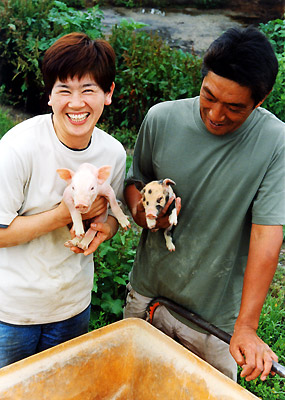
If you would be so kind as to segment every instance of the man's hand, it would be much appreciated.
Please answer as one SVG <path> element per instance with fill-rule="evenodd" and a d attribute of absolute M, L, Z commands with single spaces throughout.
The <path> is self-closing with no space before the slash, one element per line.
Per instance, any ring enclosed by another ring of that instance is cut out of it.
<path fill-rule="evenodd" d="M 249 381 L 257 378 L 261 374 L 260 378 L 263 382 L 270 372 L 272 365 L 272 360 L 278 361 L 277 355 L 271 350 L 269 346 L 258 337 L 255 330 L 248 326 L 236 327 L 230 343 L 230 352 L 236 361 L 242 368 L 241 377 L 245 377 L 246 381 Z"/>
<path fill-rule="evenodd" d="M 167 211 L 172 202 L 175 201 L 176 204 L 177 214 L 178 215 L 181 209 L 181 198 L 179 197 L 175 198 L 173 197 L 169 199 L 169 200 L 165 206 L 160 213 L 156 220 L 156 225 L 154 229 L 151 231 L 155 231 L 159 229 L 165 229 L 170 226 L 169 220 L 169 216 L 167 215 Z M 148 228 L 146 222 L 145 210 L 143 205 L 142 203 L 142 199 L 140 199 L 137 204 L 135 210 L 133 207 L 132 214 L 134 219 L 136 223 L 140 226 L 144 228 Z"/>
<path fill-rule="evenodd" d="M 161 229 L 165 229 L 169 227 L 170 225 L 169 220 L 169 216 L 167 213 L 169 206 L 173 203 L 171 202 L 175 201 L 176 211 L 177 209 L 177 215 L 179 215 L 181 208 L 181 198 L 179 197 L 171 197 L 168 201 L 165 206 L 162 210 L 158 216 L 156 221 L 156 225 L 154 229 L 155 230 Z"/>

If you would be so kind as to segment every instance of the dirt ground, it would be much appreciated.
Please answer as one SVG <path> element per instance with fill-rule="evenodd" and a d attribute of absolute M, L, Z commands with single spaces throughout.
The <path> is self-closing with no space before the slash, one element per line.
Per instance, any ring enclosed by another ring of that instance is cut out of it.
<path fill-rule="evenodd" d="M 228 10 L 208 10 L 200 11 L 190 8 L 184 8 L 182 12 L 169 9 L 165 10 L 161 10 L 150 8 L 145 8 L 129 9 L 121 7 L 117 7 L 107 8 L 103 7 L 105 31 L 108 35 L 111 26 L 119 23 L 121 19 L 131 19 L 137 22 L 148 24 L 144 29 L 148 31 L 156 31 L 166 40 L 171 47 L 180 48 L 185 51 L 192 51 L 193 48 L 195 53 L 201 55 L 208 48 L 212 41 L 230 27 L 239 26 L 244 26 L 242 23 L 235 20 L 236 14 Z"/>

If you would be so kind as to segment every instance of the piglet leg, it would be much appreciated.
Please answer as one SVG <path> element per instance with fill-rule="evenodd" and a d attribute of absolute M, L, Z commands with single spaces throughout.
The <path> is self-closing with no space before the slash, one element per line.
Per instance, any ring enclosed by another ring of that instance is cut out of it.
<path fill-rule="evenodd" d="M 82 240 L 78 242 L 77 247 L 82 248 L 80 249 L 86 250 L 89 246 L 89 245 L 96 235 L 97 233 L 98 232 L 90 227 L 87 231 L 85 235 Z M 105 222 L 107 219 L 108 212 L 107 211 L 97 217 L 95 217 L 92 221 L 92 223 L 97 222 Z"/>
<path fill-rule="evenodd" d="M 110 204 L 111 210 L 121 226 L 122 226 L 126 231 L 129 226 L 130 228 L 130 223 L 127 217 L 123 212 L 118 204 L 116 200 L 115 194 L 111 186 L 106 187 L 105 185 L 105 189 L 100 190 L 100 194 L 106 197 L 108 200 Z"/>
<path fill-rule="evenodd" d="M 175 251 L 175 246 L 173 243 L 171 230 L 172 230 L 173 225 L 177 225 L 177 209 L 175 208 L 174 207 L 169 216 L 169 222 L 171 225 L 164 231 L 164 235 L 166 242 L 167 249 L 172 252 L 173 251 Z"/>
<path fill-rule="evenodd" d="M 84 227 L 83 225 L 81 213 L 74 208 L 74 209 L 70 207 L 69 208 L 73 223 L 73 229 L 75 233 L 75 237 L 71 240 L 66 241 L 64 244 L 65 247 L 69 247 L 78 246 L 79 243 L 84 235 Z"/>
<path fill-rule="evenodd" d="M 166 246 L 169 251 L 175 251 L 175 245 L 173 244 L 171 230 L 172 229 L 172 225 L 165 229 L 164 231 L 164 235 L 166 243 Z"/>

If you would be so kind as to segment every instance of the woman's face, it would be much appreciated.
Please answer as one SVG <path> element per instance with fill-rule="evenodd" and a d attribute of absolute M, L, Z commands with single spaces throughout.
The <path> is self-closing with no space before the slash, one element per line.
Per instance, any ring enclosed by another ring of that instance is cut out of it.
<path fill-rule="evenodd" d="M 53 113 L 53 122 L 55 131 L 60 141 L 70 148 L 83 149 L 88 145 L 94 128 L 102 113 L 105 105 L 111 104 L 114 87 L 113 82 L 110 92 L 106 93 L 100 88 L 91 75 L 85 75 L 79 81 L 78 77 L 70 78 L 63 82 L 57 79 L 53 87 L 48 104 L 52 107 Z"/>

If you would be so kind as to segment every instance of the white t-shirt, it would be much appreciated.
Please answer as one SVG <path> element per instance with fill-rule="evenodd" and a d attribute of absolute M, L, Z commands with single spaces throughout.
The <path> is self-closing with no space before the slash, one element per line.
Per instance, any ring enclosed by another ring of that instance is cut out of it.
<path fill-rule="evenodd" d="M 112 168 L 108 181 L 113 188 L 118 199 L 122 199 L 126 155 L 123 146 L 114 138 L 95 126 L 90 145 L 85 150 L 73 150 L 68 148 L 58 140 L 52 124 L 51 113 L 32 118 L 19 124 L 6 133 L 0 142 L 0 226 L 8 226 L 18 215 L 25 216 L 32 215 L 52 209 L 60 203 L 66 184 L 55 171 L 59 168 L 69 168 L 75 171 L 82 162 L 92 163 L 98 167 L 111 164 Z M 83 311 L 90 304 L 94 269 L 92 255 L 75 254 L 68 248 L 64 247 L 64 243 L 70 236 L 68 227 L 63 227 L 24 244 L 12 247 L 0 248 L 0 320 L 11 324 L 37 324 L 53 322 L 67 319 Z"/>

